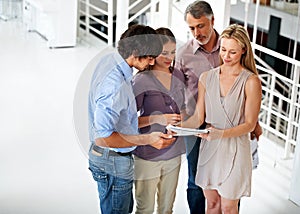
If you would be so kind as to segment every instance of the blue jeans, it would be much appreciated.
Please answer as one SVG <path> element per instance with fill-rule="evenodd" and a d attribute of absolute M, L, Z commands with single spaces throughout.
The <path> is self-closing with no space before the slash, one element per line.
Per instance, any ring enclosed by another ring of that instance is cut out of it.
<path fill-rule="evenodd" d="M 188 136 L 184 138 L 186 146 L 186 151 L 188 166 L 188 182 L 187 195 L 187 199 L 190 210 L 190 214 L 205 214 L 205 198 L 203 193 L 202 188 L 195 184 L 195 180 L 197 169 L 197 164 L 198 160 L 199 150 L 201 140 L 202 139 L 195 136 Z"/>
<path fill-rule="evenodd" d="M 132 192 L 133 184 L 133 158 L 131 155 L 127 156 L 110 156 L 107 150 L 104 150 L 103 154 L 98 153 L 93 150 L 90 150 L 89 155 L 89 168 L 92 173 L 94 179 L 97 183 L 100 202 L 100 207 L 101 213 L 106 214 L 127 214 L 132 212 L 133 208 L 133 196 Z"/>

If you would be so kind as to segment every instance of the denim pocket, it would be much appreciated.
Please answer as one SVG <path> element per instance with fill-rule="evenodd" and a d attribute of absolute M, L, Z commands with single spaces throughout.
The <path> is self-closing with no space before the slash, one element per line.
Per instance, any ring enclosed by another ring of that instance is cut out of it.
<path fill-rule="evenodd" d="M 106 172 L 102 169 L 96 166 L 92 163 L 90 162 L 89 170 L 91 171 L 93 178 L 97 183 L 98 187 L 98 193 L 99 191 L 100 200 L 104 195 L 105 197 L 107 190 L 108 192 L 108 176 Z"/>
<path fill-rule="evenodd" d="M 96 166 L 92 163 L 90 163 L 89 169 L 92 173 L 94 180 L 98 182 L 104 180 L 102 179 L 106 179 L 107 177 L 106 173 L 104 172 L 104 168 L 102 169 Z"/>
<path fill-rule="evenodd" d="M 132 211 L 133 203 L 133 197 L 132 192 L 133 184 L 133 180 L 129 180 L 119 178 L 115 180 L 115 184 L 113 187 L 113 210 L 117 212 L 115 213 L 129 213 Z"/>

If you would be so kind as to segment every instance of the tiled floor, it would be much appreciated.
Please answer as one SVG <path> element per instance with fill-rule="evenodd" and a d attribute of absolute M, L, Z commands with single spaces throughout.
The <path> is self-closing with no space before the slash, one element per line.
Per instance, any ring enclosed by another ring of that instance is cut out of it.
<path fill-rule="evenodd" d="M 89 63 L 102 48 L 95 48 L 80 40 L 76 48 L 52 49 L 47 48 L 46 43 L 38 34 L 26 32 L 21 22 L 0 20 L 0 96 L 1 100 L 0 115 L 0 214 L 94 214 L 99 213 L 96 187 L 87 168 L 87 161 L 85 149 L 88 142 L 83 142 L 84 134 L 79 134 L 79 142 L 74 130 L 73 115 L 73 97 L 76 104 L 86 101 L 81 97 L 86 91 L 82 82 L 86 81 L 89 74 L 83 72 Z M 260 166 L 253 173 L 253 196 L 242 200 L 241 209 L 241 214 L 293 214 L 300 213 L 300 208 L 288 200 L 292 164 L 292 160 L 281 160 L 283 151 L 275 144 L 263 138 L 260 143 Z M 184 157 L 174 210 L 176 214 L 188 214 L 185 191 L 187 178 L 186 163 Z M 75 124 L 82 120 L 75 119 Z M 77 83 L 81 86 L 76 90 Z M 273 163 L 277 163 L 275 168 Z"/>

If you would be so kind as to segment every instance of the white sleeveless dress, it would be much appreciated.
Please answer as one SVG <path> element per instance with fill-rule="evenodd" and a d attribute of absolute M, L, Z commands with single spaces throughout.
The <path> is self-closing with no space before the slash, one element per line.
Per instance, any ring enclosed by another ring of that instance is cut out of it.
<path fill-rule="evenodd" d="M 237 137 L 220 139 L 208 142 L 203 138 L 200 147 L 196 178 L 196 183 L 204 189 L 216 189 L 222 197 L 228 199 L 233 200 L 241 198 L 243 196 L 251 196 L 251 185 L 252 167 L 251 148 L 248 135 L 245 135 Z M 220 92 L 220 85 L 219 78 L 220 66 L 208 72 L 206 80 L 205 109 L 206 107 L 206 122 L 219 129 L 225 129 L 233 127 L 244 122 L 245 88 L 245 84 L 249 76 L 254 75 L 250 71 L 244 70 L 240 73 L 229 92 L 225 97 L 221 97 Z"/>

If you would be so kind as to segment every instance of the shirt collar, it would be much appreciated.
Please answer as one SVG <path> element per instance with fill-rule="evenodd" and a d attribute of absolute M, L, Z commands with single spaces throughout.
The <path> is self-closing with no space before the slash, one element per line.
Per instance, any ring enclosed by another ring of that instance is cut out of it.
<path fill-rule="evenodd" d="M 133 77 L 133 69 L 129 66 L 125 60 L 124 61 L 124 68 L 122 70 L 125 80 L 125 81 L 129 83 L 129 81 L 130 83 Z"/>
<path fill-rule="evenodd" d="M 118 52 L 116 55 L 116 56 L 118 63 L 118 67 L 120 71 L 123 75 L 126 82 L 130 83 L 133 77 L 133 71 L 132 67 L 130 67 L 126 61 L 122 57 Z"/>

